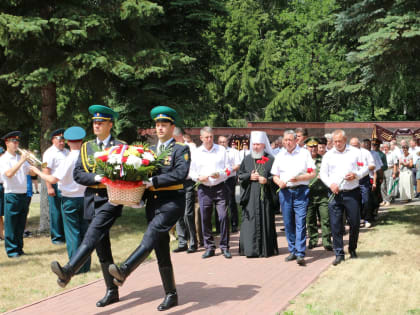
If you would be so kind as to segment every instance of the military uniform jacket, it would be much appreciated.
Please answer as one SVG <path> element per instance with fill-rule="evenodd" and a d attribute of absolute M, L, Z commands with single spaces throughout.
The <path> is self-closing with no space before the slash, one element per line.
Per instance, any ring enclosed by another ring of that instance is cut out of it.
<path fill-rule="evenodd" d="M 176 198 L 185 198 L 184 184 L 186 183 L 186 179 L 188 175 L 191 161 L 189 146 L 184 144 L 178 143 L 173 140 L 168 144 L 167 148 L 170 152 L 163 162 L 162 165 L 152 177 L 153 187 L 147 190 L 144 195 L 144 199 L 147 200 L 146 207 L 147 216 L 149 220 L 154 215 L 154 211 L 167 201 L 171 200 L 172 201 Z M 152 145 L 151 149 L 156 151 L 156 147 Z M 175 197 L 179 194 L 182 197 Z"/>
<path fill-rule="evenodd" d="M 94 171 L 95 166 L 92 160 L 94 154 L 97 150 L 96 139 L 83 143 L 80 153 L 73 172 L 74 181 L 81 185 L 88 186 L 84 195 L 84 218 L 91 221 L 95 213 L 95 203 L 97 208 L 108 201 L 108 198 L 106 188 L 102 185 L 98 185 L 99 183 L 94 179 L 97 174 Z M 115 145 L 124 144 L 126 143 L 112 137 L 108 143 L 107 147 L 111 147 Z M 116 215 L 121 215 L 122 206 L 116 206 L 113 210 L 117 212 Z"/>
<path fill-rule="evenodd" d="M 316 177 L 311 180 L 309 185 L 310 187 L 310 194 L 314 194 L 328 196 L 328 193 L 329 189 L 322 181 L 319 177 L 319 173 L 322 161 L 322 156 L 318 154 L 314 161 L 316 168 Z"/>

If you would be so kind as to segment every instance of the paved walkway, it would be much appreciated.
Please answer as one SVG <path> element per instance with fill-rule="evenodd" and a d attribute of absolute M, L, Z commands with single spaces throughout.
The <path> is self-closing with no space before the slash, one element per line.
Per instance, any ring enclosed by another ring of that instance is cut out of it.
<path fill-rule="evenodd" d="M 281 220 L 277 217 L 276 228 L 278 235 L 280 255 L 268 258 L 253 258 L 249 259 L 238 255 L 239 232 L 231 235 L 231 248 L 233 256 L 231 260 L 225 259 L 218 251 L 216 256 L 205 260 L 201 258 L 204 249 L 200 248 L 199 252 L 192 254 L 183 253 L 172 254 L 180 305 L 169 310 L 166 314 L 256 314 L 275 314 L 285 308 L 291 300 L 317 278 L 322 271 L 329 267 L 333 259 L 333 252 L 327 252 L 321 247 L 308 251 L 306 259 L 307 267 L 299 267 L 295 261 L 286 263 L 284 259 L 288 254 L 284 232 L 280 232 Z M 120 302 L 104 308 L 97 308 L 94 303 L 104 295 L 104 282 L 100 280 L 84 285 L 9 312 L 11 314 L 116 314 L 162 314 L 155 309 L 162 300 L 164 294 L 156 262 L 152 261 L 140 266 L 126 281 L 124 285 L 120 290 Z"/>

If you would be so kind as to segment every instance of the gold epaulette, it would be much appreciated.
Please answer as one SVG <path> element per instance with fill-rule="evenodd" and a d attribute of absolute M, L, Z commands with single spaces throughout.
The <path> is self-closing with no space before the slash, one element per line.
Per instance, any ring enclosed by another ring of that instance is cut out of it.
<path fill-rule="evenodd" d="M 95 173 L 95 171 L 96 163 L 93 163 L 93 164 L 89 162 L 89 157 L 87 153 L 87 144 L 96 140 L 91 140 L 87 142 L 84 142 L 82 146 L 80 151 L 82 164 L 85 171 L 85 172 L 89 173 L 91 172 L 90 169 L 92 169 L 92 172 Z"/>
<path fill-rule="evenodd" d="M 187 145 L 185 143 L 177 142 L 175 143 L 183 146 Z"/>

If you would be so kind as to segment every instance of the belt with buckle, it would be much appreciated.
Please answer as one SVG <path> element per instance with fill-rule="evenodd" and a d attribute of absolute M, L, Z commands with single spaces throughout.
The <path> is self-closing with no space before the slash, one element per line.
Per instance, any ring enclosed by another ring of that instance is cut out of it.
<path fill-rule="evenodd" d="M 89 188 L 94 189 L 106 189 L 106 185 L 105 185 L 101 183 L 102 184 L 99 184 L 88 186 Z"/>
<path fill-rule="evenodd" d="M 344 192 L 342 193 L 346 192 L 345 193 L 354 191 L 360 187 L 358 185 L 358 187 L 351 189 L 346 189 L 348 190 L 344 189 L 339 191 L 340 192 Z"/>
<path fill-rule="evenodd" d="M 164 187 L 157 188 L 153 187 L 153 186 L 148 189 L 151 191 L 167 191 L 180 190 L 184 188 L 184 185 L 182 184 L 178 184 L 176 185 L 175 185 Z"/>
<path fill-rule="evenodd" d="M 298 186 L 294 186 L 286 187 L 286 188 L 294 190 L 300 188 L 309 186 L 307 185 L 296 185 Z"/>

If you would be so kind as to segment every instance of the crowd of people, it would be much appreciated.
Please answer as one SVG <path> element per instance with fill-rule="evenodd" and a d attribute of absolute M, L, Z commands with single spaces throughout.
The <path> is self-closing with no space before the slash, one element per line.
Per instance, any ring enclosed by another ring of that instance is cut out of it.
<path fill-rule="evenodd" d="M 284 260 L 294 261 L 301 266 L 306 266 L 305 256 L 307 251 L 319 246 L 336 254 L 332 265 L 336 266 L 345 260 L 343 237 L 349 224 L 349 242 L 348 251 L 350 258 L 357 258 L 357 246 L 360 227 L 370 228 L 374 223 L 380 207 L 388 206 L 399 196 L 400 200 L 409 201 L 417 197 L 417 182 L 420 178 L 420 149 L 414 140 L 384 143 L 377 139 L 348 139 L 344 130 L 337 130 L 322 137 L 309 137 L 307 129 L 286 130 L 283 135 L 271 143 L 265 131 L 253 131 L 238 144 L 227 136 L 219 136 L 216 143 L 213 129 L 207 126 L 200 130 L 200 146 L 193 142 L 190 136 L 177 127 L 180 120 L 175 110 L 164 106 L 155 107 L 151 112 L 151 118 L 155 121 L 158 143 L 151 148 L 158 153 L 168 149 L 169 155 L 166 163 L 144 183 L 147 189 L 144 197 L 148 226 L 141 243 L 122 264 L 115 264 L 112 254 L 109 230 L 122 212 L 122 205 L 110 203 L 100 174 L 95 173 L 95 165 L 91 158 L 96 151 L 125 143 L 111 136 L 112 125 L 119 115 L 107 106 L 93 105 L 89 108 L 91 115 L 95 140 L 83 142 L 87 132 L 79 126 L 56 130 L 50 134 L 51 146 L 42 156 L 42 170 L 33 164 L 37 161 L 29 152 L 19 149 L 21 131 L 12 131 L 2 137 L 6 150 L 0 149 L 0 238 L 4 241 L 7 257 L 14 258 L 24 255 L 23 240 L 32 189 L 31 178 L 38 176 L 46 182 L 48 193 L 51 242 L 57 245 L 66 244 L 69 260 L 64 266 L 55 261 L 50 264 L 60 286 L 64 288 L 75 274 L 90 271 L 90 255 L 96 250 L 106 286 L 105 296 L 95 304 L 100 307 L 119 301 L 118 286 L 155 250 L 165 296 L 158 309 L 165 310 L 177 305 L 178 301 L 169 244 L 169 232 L 175 225 L 179 244 L 172 252 L 193 254 L 203 247 L 202 259 L 208 259 L 217 255 L 216 248 L 220 249 L 221 256 L 231 260 L 230 234 L 239 232 L 239 255 L 250 257 L 270 257 L 279 253 L 275 220 L 278 213 L 282 215 L 289 254 Z M 215 233 L 220 234 L 218 245 L 215 239 Z"/>

